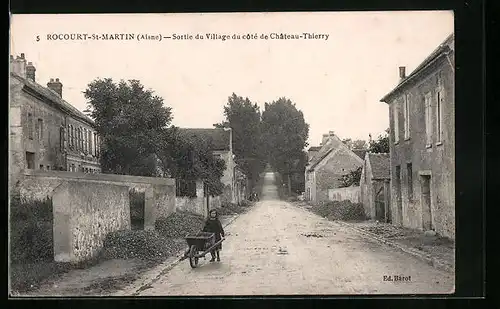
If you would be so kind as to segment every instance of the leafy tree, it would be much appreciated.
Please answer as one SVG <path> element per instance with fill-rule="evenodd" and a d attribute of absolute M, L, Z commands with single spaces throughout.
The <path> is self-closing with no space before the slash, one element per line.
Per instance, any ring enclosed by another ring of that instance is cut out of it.
<path fill-rule="evenodd" d="M 208 191 L 211 196 L 216 196 L 222 194 L 223 190 L 223 186 L 221 179 L 226 168 L 225 160 L 214 157 L 212 151 L 213 147 L 210 143 L 198 137 L 193 137 L 187 140 L 181 137 L 176 126 L 164 131 L 164 139 L 160 146 L 162 151 L 159 156 L 163 165 L 163 169 L 168 172 L 171 176 L 182 181 L 193 182 L 197 180 L 202 180 L 207 187 Z"/>
<path fill-rule="evenodd" d="M 172 119 L 171 108 L 163 106 L 163 99 L 144 87 L 138 80 L 121 81 L 115 84 L 111 78 L 93 80 L 84 92 L 88 105 L 89 114 L 95 121 L 97 131 L 101 138 L 101 163 L 103 172 L 144 176 L 154 176 L 156 172 L 156 159 L 155 154 L 158 150 L 157 146 L 160 142 L 164 129 L 168 127 Z"/>
<path fill-rule="evenodd" d="M 342 176 L 340 180 L 341 182 L 340 188 L 341 187 L 348 187 L 353 185 L 355 186 L 359 186 L 360 184 L 361 175 L 362 171 L 362 167 L 360 167 L 356 169 L 351 171 L 347 174 Z"/>
<path fill-rule="evenodd" d="M 265 147 L 265 152 L 269 162 L 280 174 L 287 175 L 289 195 L 291 193 L 291 180 L 290 173 L 296 169 L 297 161 L 303 159 L 303 150 L 307 145 L 309 126 L 305 121 L 302 111 L 298 110 L 292 101 L 283 97 L 270 103 L 265 103 L 265 109 L 262 115 L 262 135 Z"/>
<path fill-rule="evenodd" d="M 366 141 L 364 140 L 353 140 L 350 138 L 346 138 L 342 140 L 343 143 L 347 145 L 349 149 L 366 149 L 368 146 Z"/>
<path fill-rule="evenodd" d="M 251 102 L 249 98 L 244 98 L 233 93 L 224 107 L 224 114 L 225 118 L 223 122 L 213 125 L 218 128 L 229 127 L 232 129 L 233 146 L 233 151 L 235 155 L 235 161 L 245 172 L 251 181 L 255 183 L 258 179 L 259 175 L 265 167 L 266 159 L 262 152 L 261 133 L 260 127 L 261 115 L 258 105 Z"/>
<path fill-rule="evenodd" d="M 389 148 L 389 129 L 386 129 L 384 134 L 378 136 L 377 140 L 371 140 L 371 137 L 370 139 L 369 146 L 368 150 L 373 153 L 389 153 L 390 149 Z"/>

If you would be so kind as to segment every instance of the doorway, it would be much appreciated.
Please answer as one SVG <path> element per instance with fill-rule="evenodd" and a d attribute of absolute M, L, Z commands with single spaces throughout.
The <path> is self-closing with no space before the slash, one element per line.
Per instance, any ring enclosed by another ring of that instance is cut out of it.
<path fill-rule="evenodd" d="M 138 191 L 133 188 L 129 190 L 130 216 L 131 222 L 131 230 L 144 230 L 144 218 L 145 196 L 145 191 Z"/>
<path fill-rule="evenodd" d="M 431 189 L 430 185 L 431 181 L 431 175 L 421 175 L 421 195 L 422 217 L 422 226 L 424 230 L 433 230 L 432 219 L 431 196 Z"/>
<path fill-rule="evenodd" d="M 401 170 L 399 165 L 397 166 L 396 167 L 396 178 L 395 176 L 396 184 L 396 195 L 397 215 L 399 219 L 398 223 L 403 224 L 402 204 L 402 199 L 401 180 Z"/>
<path fill-rule="evenodd" d="M 28 169 L 34 169 L 35 167 L 35 153 L 31 152 L 26 152 L 26 165 Z"/>

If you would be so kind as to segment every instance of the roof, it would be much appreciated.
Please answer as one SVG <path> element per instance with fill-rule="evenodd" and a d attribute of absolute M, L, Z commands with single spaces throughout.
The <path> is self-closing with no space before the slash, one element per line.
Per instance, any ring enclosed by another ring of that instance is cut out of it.
<path fill-rule="evenodd" d="M 321 146 L 312 146 L 307 150 L 310 151 L 319 151 L 321 148 Z"/>
<path fill-rule="evenodd" d="M 368 158 L 371 168 L 372 174 L 372 178 L 375 179 L 390 179 L 390 158 L 389 154 L 385 153 L 368 153 Z"/>
<path fill-rule="evenodd" d="M 454 42 L 454 33 L 452 33 L 442 43 L 409 75 L 405 78 L 401 80 L 397 86 L 390 92 L 383 97 L 380 101 L 383 102 L 387 102 L 392 96 L 402 88 L 410 82 L 414 80 L 426 67 L 438 59 L 442 56 L 453 50 L 454 47 L 450 47 Z"/>
<path fill-rule="evenodd" d="M 89 117 L 69 103 L 64 100 L 56 93 L 52 90 L 28 79 L 21 76 L 15 72 L 11 72 L 11 76 L 22 82 L 25 85 L 23 86 L 50 100 L 56 107 L 65 112 L 71 115 L 92 125 L 94 125 L 94 121 Z"/>
<path fill-rule="evenodd" d="M 342 147 L 352 154 L 358 156 L 350 150 L 336 135 L 330 135 L 329 138 L 310 162 L 311 163 L 307 166 L 306 170 L 312 170 L 321 162 L 332 152 Z M 363 159 L 362 157 L 361 160 Z"/>
<path fill-rule="evenodd" d="M 365 155 L 367 152 L 367 150 L 365 149 L 353 149 L 352 151 L 359 157 L 364 160 L 365 156 Z"/>
<path fill-rule="evenodd" d="M 230 138 L 231 138 L 229 130 L 225 130 L 221 128 L 179 128 L 178 131 L 180 136 L 188 140 L 192 140 L 195 138 L 200 138 L 210 144 L 213 151 L 220 150 L 230 150 Z"/>

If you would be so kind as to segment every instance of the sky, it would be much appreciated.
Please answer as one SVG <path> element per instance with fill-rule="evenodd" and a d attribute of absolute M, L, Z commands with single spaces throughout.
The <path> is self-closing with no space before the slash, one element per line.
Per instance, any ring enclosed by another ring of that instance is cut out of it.
<path fill-rule="evenodd" d="M 205 128 L 223 120 L 223 107 L 232 93 L 248 98 L 264 109 L 264 104 L 285 96 L 294 102 L 310 126 L 308 142 L 310 146 L 318 145 L 323 134 L 333 130 L 338 137 L 367 140 L 369 133 L 375 138 L 388 127 L 388 107 L 379 100 L 395 87 L 399 79 L 398 66 L 405 66 L 408 76 L 454 29 L 453 11 L 394 11 L 386 12 L 214 13 L 179 14 L 13 15 L 11 21 L 10 54 L 15 56 L 24 53 L 27 60 L 32 62 L 36 68 L 36 81 L 45 86 L 50 78 L 59 78 L 63 84 L 63 98 L 81 111 L 88 107 L 83 92 L 91 81 L 97 78 L 111 78 L 115 81 L 137 79 L 145 86 L 164 99 L 164 104 L 172 108 L 174 126 Z M 311 33 L 324 35 L 316 39 L 281 40 L 268 38 L 272 33 L 296 34 Z M 58 34 L 77 34 L 98 35 L 100 40 L 50 40 Z M 257 39 L 212 40 L 207 38 L 206 33 L 226 35 L 257 35 Z M 103 34 L 123 34 L 133 34 L 136 38 L 129 40 L 104 40 Z M 137 40 L 141 34 L 161 36 L 162 40 Z M 192 35 L 194 39 L 172 39 L 175 36 Z M 203 34 L 204 40 L 195 40 L 196 34 Z"/>

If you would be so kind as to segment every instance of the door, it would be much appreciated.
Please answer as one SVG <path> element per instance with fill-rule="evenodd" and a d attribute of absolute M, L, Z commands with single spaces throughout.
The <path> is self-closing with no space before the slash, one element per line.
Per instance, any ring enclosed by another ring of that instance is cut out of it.
<path fill-rule="evenodd" d="M 396 200 L 397 214 L 399 221 L 398 223 L 402 225 L 403 221 L 402 208 L 402 202 L 401 183 L 401 174 L 400 165 L 396 166 L 396 174 L 395 178 L 396 182 Z"/>
<path fill-rule="evenodd" d="M 431 186 L 430 188 L 431 176 L 429 175 L 421 175 L 421 196 L 422 218 L 422 226 L 424 230 L 433 230 L 432 219 L 431 195 Z"/>

